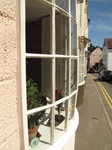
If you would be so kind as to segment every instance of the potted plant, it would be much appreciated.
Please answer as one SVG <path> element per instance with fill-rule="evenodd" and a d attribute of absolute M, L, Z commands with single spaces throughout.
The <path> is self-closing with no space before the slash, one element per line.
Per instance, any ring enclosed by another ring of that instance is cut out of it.
<path fill-rule="evenodd" d="M 26 84 L 27 82 L 26 86 L 27 84 L 27 110 L 29 110 L 35 108 L 40 107 L 44 105 L 46 105 L 47 101 L 46 100 L 46 95 L 39 91 L 38 85 L 30 78 L 27 77 Z M 37 136 L 40 137 L 41 135 L 38 131 L 39 125 L 39 121 L 44 114 L 45 111 L 40 111 L 42 112 L 35 113 L 31 115 L 28 116 L 28 122 L 29 138 L 30 142 L 32 138 Z"/>

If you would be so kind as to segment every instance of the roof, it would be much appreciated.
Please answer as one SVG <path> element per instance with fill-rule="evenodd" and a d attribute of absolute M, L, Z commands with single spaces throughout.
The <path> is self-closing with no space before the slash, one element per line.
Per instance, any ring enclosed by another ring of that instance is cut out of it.
<path fill-rule="evenodd" d="M 108 49 L 112 49 L 112 38 L 105 38 L 104 45 L 105 46 L 107 44 Z"/>

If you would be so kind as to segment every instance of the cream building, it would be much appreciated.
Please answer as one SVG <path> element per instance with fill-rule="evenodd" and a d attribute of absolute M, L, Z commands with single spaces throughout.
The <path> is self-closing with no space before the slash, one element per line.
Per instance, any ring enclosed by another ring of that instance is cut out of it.
<path fill-rule="evenodd" d="M 88 44 L 90 41 L 90 39 L 88 39 L 88 24 L 89 26 L 88 17 L 88 0 L 78 0 L 77 9 L 77 14 L 78 30 L 78 50 L 79 60 L 79 64 L 78 62 L 79 66 L 78 69 L 79 69 L 78 73 L 79 73 L 78 87 L 78 91 L 77 106 L 79 106 L 83 103 L 84 97 L 84 86 L 86 77 L 87 69 L 87 62 Z"/>

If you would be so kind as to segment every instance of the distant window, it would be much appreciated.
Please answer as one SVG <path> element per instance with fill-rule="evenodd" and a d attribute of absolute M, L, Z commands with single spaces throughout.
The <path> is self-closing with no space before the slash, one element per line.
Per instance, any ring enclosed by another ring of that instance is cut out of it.
<path fill-rule="evenodd" d="M 80 48 L 79 55 L 79 83 L 83 82 L 84 78 L 84 49 L 82 48 Z"/>

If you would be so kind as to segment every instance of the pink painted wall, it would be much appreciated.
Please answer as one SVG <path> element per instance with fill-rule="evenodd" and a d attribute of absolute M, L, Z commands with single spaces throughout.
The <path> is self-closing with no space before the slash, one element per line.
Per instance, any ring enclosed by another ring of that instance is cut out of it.
<path fill-rule="evenodd" d="M 90 67 L 95 65 L 95 63 L 98 63 L 102 58 L 102 52 L 100 48 L 98 47 L 91 53 L 90 58 Z"/>
<path fill-rule="evenodd" d="M 17 69 L 17 48 L 16 19 L 16 1 L 14 0 L 0 0 L 0 149 L 3 150 L 18 150 L 20 149 L 19 130 L 18 120 L 17 105 L 18 105 L 17 100 L 17 83 L 16 79 Z"/>

